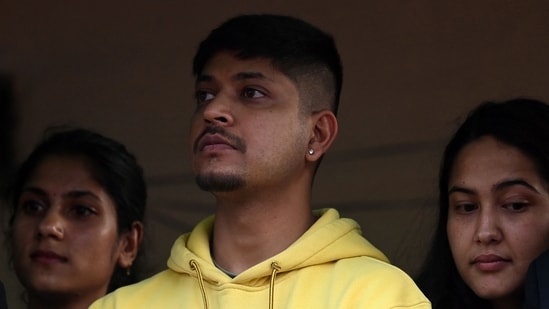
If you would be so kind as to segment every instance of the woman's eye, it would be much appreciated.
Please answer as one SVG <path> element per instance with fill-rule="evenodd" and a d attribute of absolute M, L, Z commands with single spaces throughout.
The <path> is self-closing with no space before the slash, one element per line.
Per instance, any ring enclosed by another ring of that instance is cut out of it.
<path fill-rule="evenodd" d="M 456 212 L 461 213 L 468 213 L 473 211 L 477 209 L 478 208 L 476 204 L 472 203 L 462 203 L 460 204 L 456 204 L 455 207 Z"/>
<path fill-rule="evenodd" d="M 260 98 L 265 96 L 265 94 L 263 92 L 253 88 L 245 88 L 242 92 L 242 96 L 246 98 Z"/>
<path fill-rule="evenodd" d="M 466 212 L 470 212 L 476 210 L 477 208 L 475 204 L 466 204 L 462 206 L 463 210 Z"/>
<path fill-rule="evenodd" d="M 195 97 L 197 104 L 212 100 L 215 96 L 211 93 L 207 91 L 196 91 L 195 96 Z"/>
<path fill-rule="evenodd" d="M 507 209 L 515 212 L 519 212 L 524 210 L 527 208 L 528 204 L 529 203 L 523 202 L 516 202 L 512 203 L 508 203 L 503 205 L 503 207 Z"/>
<path fill-rule="evenodd" d="M 74 215 L 78 217 L 88 217 L 96 213 L 96 211 L 92 208 L 87 206 L 81 205 L 77 205 L 72 207 L 71 212 Z"/>
<path fill-rule="evenodd" d="M 44 207 L 40 202 L 33 200 L 22 201 L 21 208 L 22 210 L 25 214 L 32 215 L 38 214 L 44 211 Z"/>

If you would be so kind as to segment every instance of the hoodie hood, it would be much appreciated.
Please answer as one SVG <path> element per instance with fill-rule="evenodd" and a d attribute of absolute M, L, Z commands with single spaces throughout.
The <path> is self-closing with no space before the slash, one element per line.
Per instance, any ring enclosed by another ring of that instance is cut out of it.
<path fill-rule="evenodd" d="M 238 274 L 235 278 L 231 278 L 216 267 L 212 260 L 210 252 L 210 240 L 213 228 L 214 216 L 209 217 L 198 224 L 191 233 L 185 234 L 178 238 L 172 249 L 168 263 L 168 267 L 177 273 L 186 273 L 192 276 L 197 277 L 196 267 L 191 265 L 191 261 L 195 261 L 199 265 L 203 279 L 215 285 L 230 282 L 256 286 L 268 284 L 273 272 L 273 263 L 277 264 L 279 275 L 302 268 L 360 256 L 366 256 L 388 263 L 387 257 L 364 238 L 361 235 L 360 227 L 354 220 L 341 218 L 335 209 L 321 209 L 313 212 L 319 218 L 303 235 L 284 251 Z"/>
<path fill-rule="evenodd" d="M 430 309 L 431 305 L 409 276 L 396 267 L 387 263 L 387 258 L 360 235 L 360 228 L 354 220 L 340 219 L 337 211 L 332 209 L 315 210 L 317 220 L 304 234 L 285 250 L 251 267 L 232 278 L 216 267 L 212 260 L 209 246 L 215 218 L 210 217 L 199 223 L 193 231 L 177 239 L 172 248 L 167 269 L 150 278 L 133 285 L 121 288 L 96 302 L 92 308 L 97 309 L 134 308 L 202 308 L 208 309 L 259 308 L 279 309 L 286 308 L 341 308 Z"/>

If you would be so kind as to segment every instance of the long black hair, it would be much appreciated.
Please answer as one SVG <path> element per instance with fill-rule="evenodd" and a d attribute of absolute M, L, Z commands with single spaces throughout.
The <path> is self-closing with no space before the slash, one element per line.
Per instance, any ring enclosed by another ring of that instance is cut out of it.
<path fill-rule="evenodd" d="M 12 239 L 12 230 L 17 208 L 17 203 L 22 193 L 23 188 L 43 160 L 49 156 L 56 155 L 85 156 L 92 164 L 96 180 L 105 190 L 116 205 L 117 225 L 119 234 L 131 230 L 134 222 L 144 222 L 147 194 L 146 185 L 143 172 L 134 155 L 129 152 L 124 145 L 112 139 L 86 129 L 78 128 L 55 127 L 46 130 L 45 139 L 33 150 L 29 156 L 20 166 L 13 178 L 13 183 L 8 187 L 7 196 L 11 212 L 7 235 L 7 239 Z M 126 270 L 117 265 L 111 279 L 108 291 L 112 291 L 117 288 L 137 281 L 138 271 L 134 271 L 128 275 Z M 137 259 L 131 267 L 136 270 L 140 267 Z"/>
<path fill-rule="evenodd" d="M 501 142 L 514 147 L 518 149 L 533 161 L 539 174 L 544 180 L 549 182 L 549 106 L 541 101 L 523 98 L 500 102 L 485 102 L 470 112 L 467 118 L 455 133 L 445 148 L 440 168 L 439 179 L 439 213 L 437 226 L 429 252 L 417 279 L 418 286 L 431 301 L 434 309 L 447 308 L 490 308 L 490 303 L 486 300 L 479 298 L 465 283 L 457 271 L 450 248 L 446 229 L 447 225 L 449 201 L 448 196 L 448 184 L 455 161 L 460 151 L 470 143 L 484 136 L 490 136 Z"/>

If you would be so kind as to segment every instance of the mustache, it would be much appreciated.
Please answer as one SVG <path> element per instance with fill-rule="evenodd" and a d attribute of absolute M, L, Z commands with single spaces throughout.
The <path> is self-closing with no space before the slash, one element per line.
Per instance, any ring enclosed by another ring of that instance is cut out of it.
<path fill-rule="evenodd" d="M 244 140 L 237 136 L 229 132 L 222 127 L 218 126 L 211 126 L 206 128 L 205 128 L 203 132 L 197 137 L 193 144 L 193 151 L 196 152 L 198 148 L 198 144 L 203 137 L 208 134 L 217 134 L 228 140 L 229 143 L 238 150 L 243 153 L 245 153 L 247 148 Z"/>

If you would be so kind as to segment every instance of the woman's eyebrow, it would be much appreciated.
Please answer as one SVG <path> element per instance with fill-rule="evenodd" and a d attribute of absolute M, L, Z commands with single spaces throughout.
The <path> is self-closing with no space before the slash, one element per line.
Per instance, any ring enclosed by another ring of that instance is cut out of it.
<path fill-rule="evenodd" d="M 63 194 L 66 197 L 76 198 L 85 197 L 90 197 L 97 200 L 100 200 L 99 196 L 98 196 L 92 192 L 87 190 L 73 190 Z"/>
<path fill-rule="evenodd" d="M 519 179 L 513 179 L 505 180 L 495 185 L 494 184 L 493 191 L 499 191 L 504 189 L 510 187 L 518 185 L 523 186 L 537 193 L 539 193 L 537 189 L 525 180 L 523 179 L 517 178 Z"/>
<path fill-rule="evenodd" d="M 452 186 L 448 191 L 448 195 L 450 195 L 453 193 L 462 192 L 460 193 L 471 194 L 473 195 L 477 193 L 475 192 L 477 191 L 463 187 L 457 186 Z"/>

